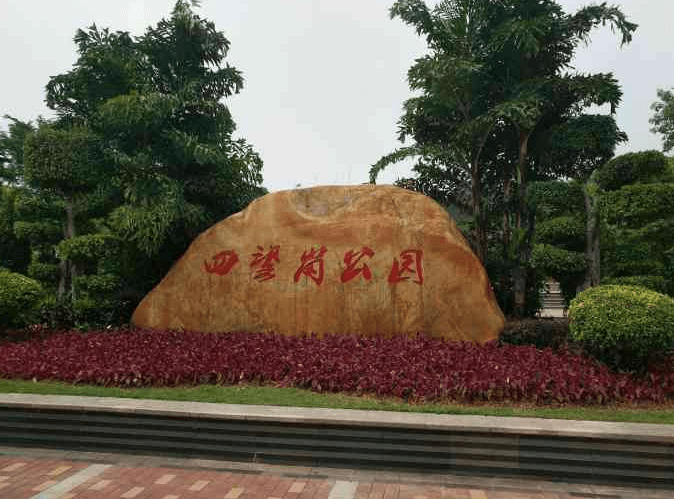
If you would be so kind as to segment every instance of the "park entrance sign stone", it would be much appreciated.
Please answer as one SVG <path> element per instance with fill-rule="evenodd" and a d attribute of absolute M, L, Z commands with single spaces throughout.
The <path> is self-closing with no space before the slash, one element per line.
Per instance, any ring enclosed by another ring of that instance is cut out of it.
<path fill-rule="evenodd" d="M 253 332 L 273 332 L 292 335 L 311 333 L 350 334 L 389 336 L 422 332 L 438 338 L 484 342 L 496 338 L 504 324 L 504 318 L 494 298 L 485 270 L 446 211 L 428 196 L 392 186 L 360 185 L 356 186 L 327 186 L 270 193 L 254 201 L 244 210 L 214 225 L 199 236 L 156 288 L 143 299 L 134 313 L 131 323 L 140 327 L 216 332 L 246 331 Z"/>

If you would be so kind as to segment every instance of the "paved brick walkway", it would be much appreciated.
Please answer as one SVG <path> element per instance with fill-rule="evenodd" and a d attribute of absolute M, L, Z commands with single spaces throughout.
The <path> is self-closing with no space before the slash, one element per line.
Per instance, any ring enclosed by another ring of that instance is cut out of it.
<path fill-rule="evenodd" d="M 245 472 L 209 470 L 157 465 L 158 460 L 149 457 L 144 466 L 140 457 L 134 463 L 82 461 L 39 457 L 39 450 L 25 454 L 0 455 L 0 498 L 7 499 L 255 499 L 584 499 L 666 498 L 674 496 L 674 492 L 639 491 L 619 492 L 579 486 L 565 489 L 552 483 L 547 490 L 539 484 L 534 486 L 523 482 L 519 491 L 516 486 L 507 488 L 483 488 L 483 479 L 472 478 L 474 485 L 458 487 L 417 483 L 403 483 L 402 478 L 381 480 L 375 475 L 349 477 L 305 476 L 287 476 L 280 467 Z"/>

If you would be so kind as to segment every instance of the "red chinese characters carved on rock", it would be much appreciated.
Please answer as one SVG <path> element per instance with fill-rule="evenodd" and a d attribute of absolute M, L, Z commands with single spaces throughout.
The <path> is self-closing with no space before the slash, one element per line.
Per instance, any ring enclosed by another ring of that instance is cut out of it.
<path fill-rule="evenodd" d="M 419 249 L 406 249 L 400 253 L 399 258 L 394 258 L 392 267 L 388 277 L 388 282 L 394 284 L 412 279 L 415 283 L 422 285 L 424 280 L 423 271 L 423 251 Z M 324 262 L 323 258 L 327 251 L 326 246 L 317 246 L 304 252 L 301 257 L 301 263 L 294 274 L 294 282 L 298 282 L 303 275 L 311 279 L 318 285 L 322 284 L 324 277 Z M 275 270 L 275 263 L 280 263 L 280 245 L 273 245 L 266 254 L 262 246 L 257 246 L 257 251 L 251 255 L 250 269 L 254 269 L 254 279 L 260 282 L 268 281 L 276 277 Z M 361 275 L 367 281 L 371 280 L 372 272 L 369 266 L 363 262 L 363 258 L 372 258 L 376 253 L 370 248 L 364 245 L 359 251 L 349 250 L 344 256 L 345 267 L 340 277 L 341 282 L 345 283 Z M 204 261 L 204 271 L 223 277 L 228 274 L 240 260 L 235 250 L 224 250 L 212 257 L 211 262 Z"/>
<path fill-rule="evenodd" d="M 280 262 L 280 245 L 271 246 L 269 251 L 265 255 L 263 246 L 257 246 L 257 252 L 253 254 L 250 266 L 252 268 L 256 268 L 254 276 L 255 279 L 261 282 L 271 280 L 276 276 L 274 270 L 274 263 Z"/>
<path fill-rule="evenodd" d="M 368 247 L 364 247 L 359 251 L 355 253 L 352 249 L 345 254 L 344 259 L 346 266 L 340 278 L 342 283 L 348 282 L 360 274 L 362 274 L 363 278 L 369 281 L 372 276 L 370 268 L 367 264 L 362 264 L 362 266 L 358 267 L 357 266 L 361 259 L 365 257 L 371 258 L 376 253 Z"/>
<path fill-rule="evenodd" d="M 228 274 L 234 266 L 239 261 L 237 253 L 233 250 L 225 250 L 212 257 L 212 263 L 204 262 L 204 269 L 206 272 L 215 274 L 221 276 Z"/>
<path fill-rule="evenodd" d="M 394 258 L 393 266 L 388 278 L 388 282 L 393 284 L 410 279 L 410 275 L 405 275 L 407 274 L 416 275 L 416 279 L 413 281 L 419 284 L 423 284 L 423 266 L 422 268 L 423 250 L 406 249 L 400 253 L 400 260 Z"/>
<path fill-rule="evenodd" d="M 294 282 L 298 282 L 301 276 L 304 275 L 312 279 L 315 283 L 319 285 L 322 283 L 324 275 L 324 266 L 323 257 L 328 250 L 322 245 L 319 249 L 315 248 L 304 252 L 301 257 L 301 264 L 295 273 L 294 278 Z"/>

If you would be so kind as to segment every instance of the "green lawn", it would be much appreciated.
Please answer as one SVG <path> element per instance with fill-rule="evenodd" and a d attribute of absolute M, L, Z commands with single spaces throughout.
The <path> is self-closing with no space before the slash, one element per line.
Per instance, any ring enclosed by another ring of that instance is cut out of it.
<path fill-rule="evenodd" d="M 22 393 L 132 398 L 238 404 L 252 404 L 305 407 L 316 407 L 452 414 L 554 418 L 565 419 L 674 424 L 674 407 L 661 408 L 657 407 L 641 408 L 606 407 L 534 407 L 484 406 L 449 405 L 433 404 L 414 405 L 392 400 L 382 400 L 337 394 L 320 394 L 301 389 L 248 386 L 226 386 L 204 385 L 193 387 L 163 388 L 132 388 L 128 389 L 68 384 L 59 382 L 37 382 L 0 379 L 0 393 Z"/>

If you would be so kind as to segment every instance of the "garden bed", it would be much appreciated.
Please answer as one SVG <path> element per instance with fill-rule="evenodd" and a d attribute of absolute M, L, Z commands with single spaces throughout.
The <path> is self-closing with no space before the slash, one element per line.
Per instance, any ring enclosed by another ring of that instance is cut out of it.
<path fill-rule="evenodd" d="M 545 405 L 671 404 L 674 400 L 674 361 L 651 369 L 643 376 L 613 372 L 604 365 L 563 345 L 556 349 L 491 342 L 481 346 L 466 342 L 447 342 L 420 335 L 416 338 L 400 337 L 390 339 L 352 336 L 294 337 L 255 333 L 212 334 L 208 333 L 122 329 L 118 331 L 65 332 L 19 342 L 6 342 L 0 346 L 0 377 L 10 379 L 63 381 L 68 383 L 114 387 L 173 387 L 189 385 L 260 385 L 309 389 L 316 392 L 353 394 L 376 397 L 392 397 L 414 403 L 437 403 Z"/>

